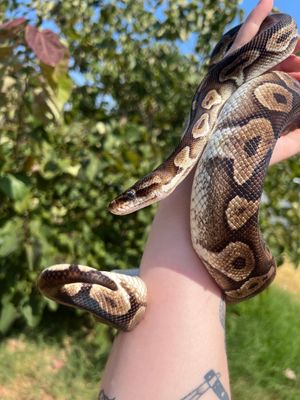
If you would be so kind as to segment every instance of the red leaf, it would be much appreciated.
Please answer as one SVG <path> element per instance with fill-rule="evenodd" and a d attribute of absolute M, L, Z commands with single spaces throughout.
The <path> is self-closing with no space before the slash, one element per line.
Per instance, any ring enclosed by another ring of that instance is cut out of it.
<path fill-rule="evenodd" d="M 17 32 L 21 30 L 26 22 L 27 22 L 25 18 L 22 17 L 0 24 L 0 38 L 3 39 L 14 38 Z"/>
<path fill-rule="evenodd" d="M 25 31 L 25 38 L 27 43 L 36 55 L 38 59 L 44 63 L 53 67 L 55 66 L 63 59 L 67 49 L 65 46 L 60 43 L 59 37 L 55 33 L 48 29 L 40 31 L 34 26 L 27 25 Z"/>
<path fill-rule="evenodd" d="M 26 21 L 26 19 L 22 17 L 15 19 L 4 23 L 0 25 L 0 30 L 15 30 L 16 32 L 16 28 L 20 28 L 20 25 L 24 24 Z"/>

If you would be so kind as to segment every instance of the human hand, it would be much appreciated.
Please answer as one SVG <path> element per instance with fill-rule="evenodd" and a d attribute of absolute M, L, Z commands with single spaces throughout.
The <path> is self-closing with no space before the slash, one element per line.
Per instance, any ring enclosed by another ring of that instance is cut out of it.
<path fill-rule="evenodd" d="M 273 5 L 273 0 L 261 0 L 249 15 L 239 32 L 235 41 L 230 50 L 230 53 L 248 42 L 254 37 L 263 21 L 272 9 Z M 280 137 L 275 146 L 271 160 L 270 165 L 288 158 L 300 152 L 300 129 L 296 129 L 288 134 Z M 293 54 L 273 69 L 275 70 L 288 73 L 296 80 L 300 81 L 300 57 L 296 56 L 296 54 Z M 299 38 L 295 51 L 296 52 L 300 51 L 300 40 Z"/>

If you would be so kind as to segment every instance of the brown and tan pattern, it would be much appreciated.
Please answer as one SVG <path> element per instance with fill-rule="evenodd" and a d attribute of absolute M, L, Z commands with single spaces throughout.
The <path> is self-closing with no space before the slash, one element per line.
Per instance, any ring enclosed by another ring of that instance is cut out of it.
<path fill-rule="evenodd" d="M 192 134 L 193 138 L 198 139 L 198 138 L 207 136 L 210 130 L 209 119 L 209 114 L 204 113 L 195 124 L 193 127 L 192 132 Z"/>
<path fill-rule="evenodd" d="M 272 124 L 267 118 L 262 118 L 258 117 L 241 126 L 224 128 L 216 131 L 214 139 L 217 139 L 219 144 L 221 145 L 211 150 L 216 152 L 215 155 L 220 154 L 224 157 L 233 160 L 233 167 L 234 171 L 233 176 L 237 184 L 242 185 L 253 175 L 254 170 L 259 163 L 265 158 L 268 151 L 274 142 L 275 139 Z M 239 104 L 237 104 L 236 113 L 241 114 Z M 257 127 L 262 131 L 262 135 L 257 134 Z"/>
<path fill-rule="evenodd" d="M 211 89 L 206 95 L 202 101 L 201 105 L 203 109 L 207 109 L 210 110 L 213 106 L 218 105 L 223 103 L 222 98 L 216 89 Z"/>
<path fill-rule="evenodd" d="M 273 110 L 281 112 L 287 113 L 291 111 L 293 106 L 293 96 L 291 92 L 287 89 L 286 89 L 281 85 L 276 84 L 272 83 L 264 83 L 255 89 L 254 94 L 259 103 L 260 103 L 265 107 L 272 111 Z"/>
<path fill-rule="evenodd" d="M 286 50 L 290 44 L 290 38 L 292 33 L 293 35 L 293 29 L 290 25 L 286 25 L 277 30 L 276 35 L 271 35 L 266 44 L 266 50 L 270 52 L 277 52 L 279 47 L 283 50 L 282 51 Z"/>
<path fill-rule="evenodd" d="M 299 123 L 300 103 L 300 85 L 296 82 L 292 85 L 288 85 L 289 79 L 285 73 L 271 72 L 256 78 L 246 83 L 236 91 L 225 105 L 220 115 L 215 129 L 198 163 L 193 186 L 191 205 L 191 227 L 193 247 L 217 283 L 222 289 L 227 302 L 239 301 L 252 296 L 264 289 L 274 279 L 276 266 L 272 256 L 263 242 L 258 224 L 259 204 L 263 188 L 264 179 L 270 158 L 277 139 L 293 121 Z M 286 111 L 281 107 L 281 103 L 287 105 Z M 247 107 L 240 107 L 241 103 Z M 269 106 L 273 101 L 273 107 Z"/>
<path fill-rule="evenodd" d="M 229 65 L 226 65 L 220 73 L 219 78 L 219 82 L 225 82 L 231 80 L 235 82 L 236 86 L 242 85 L 245 81 L 245 75 L 248 66 L 252 66 L 255 62 L 260 56 L 259 50 L 250 50 L 242 53 L 238 62 L 234 59 Z"/>
<path fill-rule="evenodd" d="M 259 201 L 258 199 L 254 201 L 246 199 L 238 195 L 229 201 L 226 211 L 226 216 L 227 222 L 231 230 L 237 230 L 241 228 L 250 218 L 254 214 L 258 211 L 259 205 Z"/>
<path fill-rule="evenodd" d="M 289 15 L 277 14 L 266 18 L 256 36 L 248 43 L 232 53 L 228 53 L 241 26 L 235 27 L 223 36 L 213 52 L 208 73 L 198 88 L 193 98 L 189 119 L 178 146 L 163 164 L 112 201 L 109 206 L 110 211 L 120 215 L 130 213 L 164 198 L 169 195 L 197 164 L 191 199 L 191 238 L 194 249 L 213 278 L 222 290 L 227 303 L 240 301 L 258 293 L 266 287 L 275 276 L 276 264 L 270 252 L 266 247 L 259 229 L 258 218 L 260 200 L 267 168 L 278 137 L 299 125 L 300 105 L 300 84 L 283 72 L 267 72 L 294 52 L 297 40 L 297 28 L 293 19 Z M 143 316 L 146 305 L 146 288 L 140 278 L 114 273 L 96 271 L 88 267 L 73 265 L 59 265 L 45 270 L 39 278 L 39 287 L 45 295 L 61 303 L 89 310 L 100 320 L 124 330 L 131 330 Z"/>
<path fill-rule="evenodd" d="M 87 310 L 93 314 L 97 319 L 119 329 L 126 331 L 133 329 L 143 316 L 146 306 L 147 291 L 144 283 L 139 277 L 127 275 L 120 273 L 102 271 L 102 272 L 86 266 L 71 264 L 60 264 L 45 269 L 40 275 L 38 283 L 39 289 L 48 297 L 63 304 Z"/>

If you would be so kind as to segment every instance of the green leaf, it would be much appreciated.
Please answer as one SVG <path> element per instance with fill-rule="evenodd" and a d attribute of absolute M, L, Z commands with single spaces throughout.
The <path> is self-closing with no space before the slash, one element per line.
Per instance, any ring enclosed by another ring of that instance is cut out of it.
<path fill-rule="evenodd" d="M 21 307 L 21 311 L 26 320 L 27 323 L 29 327 L 33 328 L 33 327 L 37 326 L 38 323 L 40 319 L 40 317 L 33 314 L 33 312 L 32 307 L 28 304 Z"/>
<path fill-rule="evenodd" d="M 14 176 L 15 175 L 8 174 L 5 176 L 0 177 L 0 190 L 4 193 L 11 199 L 16 200 L 20 200 L 24 198 L 28 193 L 29 189 L 24 182 Z"/>
<path fill-rule="evenodd" d="M 52 89 L 52 91 L 47 90 L 50 97 L 55 106 L 60 113 L 62 111 L 65 104 L 68 100 L 72 91 L 73 87 L 73 82 L 68 75 L 68 66 L 69 60 L 68 53 L 66 53 L 63 58 L 58 64 L 54 66 L 50 66 L 41 62 L 40 64 L 43 75 Z"/>
<path fill-rule="evenodd" d="M 5 334 L 9 329 L 17 318 L 19 314 L 15 306 L 9 301 L 7 297 L 4 297 L 2 301 L 2 309 L 0 315 L 0 333 Z"/>
<path fill-rule="evenodd" d="M 34 251 L 34 247 L 30 244 L 26 243 L 24 247 L 25 247 L 27 262 L 29 269 L 30 270 L 32 271 L 34 266 L 35 256 Z"/>
<path fill-rule="evenodd" d="M 97 158 L 93 156 L 91 156 L 88 164 L 85 170 L 85 174 L 89 181 L 92 182 L 95 178 L 100 166 L 99 167 L 99 162 Z"/>
<path fill-rule="evenodd" d="M 96 128 L 97 132 L 101 135 L 105 134 L 106 130 L 107 129 L 105 124 L 102 122 L 100 121 L 96 123 Z"/>
<path fill-rule="evenodd" d="M 22 224 L 21 220 L 15 218 L 7 222 L 0 230 L 0 257 L 6 257 L 12 253 L 16 252 L 20 247 L 20 245 L 24 237 L 23 238 Z"/>

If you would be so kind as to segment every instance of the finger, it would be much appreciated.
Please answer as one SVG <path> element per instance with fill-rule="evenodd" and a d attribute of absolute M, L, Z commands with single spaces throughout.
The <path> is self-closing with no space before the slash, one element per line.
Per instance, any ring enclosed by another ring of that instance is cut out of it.
<path fill-rule="evenodd" d="M 293 77 L 295 80 L 300 82 L 300 72 L 289 72 L 289 75 Z"/>
<path fill-rule="evenodd" d="M 267 16 L 272 9 L 273 5 L 273 0 L 261 0 L 257 5 L 252 11 L 247 18 L 245 22 L 242 26 L 230 50 L 230 53 L 237 49 L 241 47 L 248 42 L 255 36 L 258 31 L 260 26 L 263 21 Z"/>
<path fill-rule="evenodd" d="M 279 138 L 274 149 L 271 159 L 270 164 L 271 165 L 286 159 L 300 152 L 300 129 L 296 129 L 296 130 L 291 132 L 287 135 L 285 135 Z"/>
<path fill-rule="evenodd" d="M 294 49 L 294 53 L 296 53 L 300 51 L 300 38 L 298 35 L 298 39 L 295 50 Z"/>
<path fill-rule="evenodd" d="M 289 75 L 291 76 L 296 80 L 300 82 L 300 72 L 290 72 Z"/>
<path fill-rule="evenodd" d="M 283 71 L 288 73 L 293 72 L 299 72 L 300 70 L 300 57 L 299 57 L 294 54 L 292 54 L 285 60 L 279 64 L 274 69 L 276 70 Z"/>

